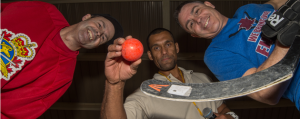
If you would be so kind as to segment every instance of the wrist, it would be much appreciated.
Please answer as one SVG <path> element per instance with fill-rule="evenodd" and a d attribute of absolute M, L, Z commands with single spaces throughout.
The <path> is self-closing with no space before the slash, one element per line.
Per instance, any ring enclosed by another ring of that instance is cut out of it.
<path fill-rule="evenodd" d="M 106 79 L 106 80 L 109 84 L 114 85 L 120 83 L 121 80 L 115 81 L 111 81 L 113 80 Z"/>
<path fill-rule="evenodd" d="M 228 112 L 225 114 L 232 116 L 233 118 L 234 119 L 239 119 L 238 115 L 237 115 L 233 112 Z"/>
<path fill-rule="evenodd" d="M 110 82 L 108 79 L 105 81 L 107 86 L 112 87 L 124 87 L 125 83 L 126 82 L 121 80 L 117 82 Z"/>

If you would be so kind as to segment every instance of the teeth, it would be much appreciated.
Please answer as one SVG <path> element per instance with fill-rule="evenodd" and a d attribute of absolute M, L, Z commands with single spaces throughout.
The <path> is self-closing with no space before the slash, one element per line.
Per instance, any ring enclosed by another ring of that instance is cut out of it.
<path fill-rule="evenodd" d="M 208 16 L 208 18 L 205 24 L 205 29 L 207 27 L 208 23 L 208 22 L 210 18 Z"/>
<path fill-rule="evenodd" d="M 93 40 L 92 34 L 90 30 L 88 30 L 89 36 L 91 41 L 92 40 Z"/>

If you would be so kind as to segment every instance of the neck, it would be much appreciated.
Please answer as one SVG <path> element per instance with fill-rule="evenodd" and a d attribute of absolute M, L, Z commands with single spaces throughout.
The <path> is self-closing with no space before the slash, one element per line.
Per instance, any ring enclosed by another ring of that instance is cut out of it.
<path fill-rule="evenodd" d="M 68 27 L 63 28 L 60 32 L 60 35 L 62 39 L 65 44 L 70 50 L 75 51 L 79 50 L 81 48 L 79 44 L 79 43 L 76 42 L 75 37 L 76 39 L 75 35 L 78 35 L 78 33 L 74 33 L 74 30 L 77 26 L 77 24 L 73 24 L 75 25 L 72 25 Z"/>
<path fill-rule="evenodd" d="M 181 78 L 181 74 L 179 69 L 177 65 L 172 69 L 167 71 L 164 71 L 160 70 L 158 71 L 164 75 L 164 76 L 168 76 L 170 73 L 175 77 L 182 82 L 185 80 L 182 78 L 183 76 Z"/>
<path fill-rule="evenodd" d="M 222 25 L 222 30 L 224 28 L 227 23 L 229 18 L 223 15 L 223 17 L 224 21 Z"/>

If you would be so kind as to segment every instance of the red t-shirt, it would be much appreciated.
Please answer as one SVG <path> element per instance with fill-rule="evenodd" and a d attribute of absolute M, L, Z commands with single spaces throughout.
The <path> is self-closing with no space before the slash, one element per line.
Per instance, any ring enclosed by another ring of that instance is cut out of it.
<path fill-rule="evenodd" d="M 70 26 L 63 16 L 54 5 L 48 3 L 37 1 L 22 1 L 24 2 L 1 3 L 1 40 L 1 110 L 1 119 L 12 118 L 20 118 L 24 119 L 29 118 L 36 118 L 43 114 L 51 105 L 61 97 L 70 85 L 72 81 L 75 68 L 78 51 L 72 51 L 65 45 L 60 36 L 60 30 L 65 27 Z"/>

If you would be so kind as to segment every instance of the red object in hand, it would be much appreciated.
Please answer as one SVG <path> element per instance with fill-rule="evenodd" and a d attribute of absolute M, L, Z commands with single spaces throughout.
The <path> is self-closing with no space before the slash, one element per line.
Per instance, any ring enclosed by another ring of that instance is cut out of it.
<path fill-rule="evenodd" d="M 123 58 L 127 60 L 128 61 L 135 61 L 139 59 L 142 55 L 144 50 L 143 47 L 142 43 L 138 40 L 134 38 L 129 39 L 125 40 L 125 41 L 122 45 L 122 54 Z"/>

